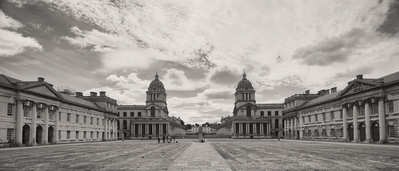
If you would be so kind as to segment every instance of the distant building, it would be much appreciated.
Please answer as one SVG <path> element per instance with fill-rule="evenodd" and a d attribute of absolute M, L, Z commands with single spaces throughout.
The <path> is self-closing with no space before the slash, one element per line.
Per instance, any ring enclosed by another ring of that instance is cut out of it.
<path fill-rule="evenodd" d="M 133 139 L 136 138 L 147 138 L 149 139 L 160 136 L 177 135 L 184 135 L 186 131 L 185 130 L 184 122 L 179 118 L 173 116 L 169 116 L 169 112 L 167 106 L 166 100 L 167 95 L 163 84 L 158 78 L 158 74 L 156 74 L 154 80 L 150 84 L 146 93 L 147 100 L 145 105 L 122 105 L 118 106 L 118 110 L 120 123 L 118 124 L 120 127 L 120 138 L 124 137 Z"/>
<path fill-rule="evenodd" d="M 94 93 L 89 97 L 84 96 L 78 92 L 76 98 L 69 89 L 64 89 L 60 92 L 54 89 L 52 84 L 45 82 L 43 77 L 39 77 L 37 81 L 23 81 L 0 74 L 0 142 L 4 144 L 10 139 L 14 139 L 19 146 L 26 145 L 32 145 L 54 143 L 62 143 L 82 141 L 92 141 L 115 140 L 117 131 L 116 126 L 117 113 L 116 108 L 117 104 L 115 100 L 105 96 L 105 92 L 100 92 L 100 96 L 94 97 Z"/>
<path fill-rule="evenodd" d="M 202 131 L 202 133 L 203 133 L 207 134 L 216 133 L 216 129 L 209 127 L 211 126 L 206 125 L 202 126 L 196 126 L 194 125 L 191 130 L 190 133 L 193 134 L 198 134 L 199 132 L 200 127 L 201 127 Z"/>
<path fill-rule="evenodd" d="M 297 94 L 285 99 L 284 108 L 285 125 L 284 130 L 287 139 L 301 139 L 331 141 L 342 141 L 363 142 L 367 143 L 372 142 L 399 142 L 399 72 L 398 72 L 378 78 L 363 78 L 363 75 L 359 75 L 353 80 L 349 82 L 346 88 L 341 91 L 337 91 L 335 87 L 330 90 L 321 90 L 316 94 L 310 94 L 308 91 L 303 94 Z"/>
<path fill-rule="evenodd" d="M 235 102 L 233 112 L 233 116 L 223 117 L 221 119 L 221 124 L 216 127 L 217 131 L 217 134 L 221 134 L 234 136 L 238 138 L 271 138 L 279 136 L 283 136 L 282 133 L 283 129 L 282 114 L 283 109 L 283 104 L 278 103 L 276 104 L 256 104 L 255 95 L 255 91 L 251 83 L 246 77 L 245 71 L 242 79 L 238 84 L 236 89 L 235 98 Z"/>

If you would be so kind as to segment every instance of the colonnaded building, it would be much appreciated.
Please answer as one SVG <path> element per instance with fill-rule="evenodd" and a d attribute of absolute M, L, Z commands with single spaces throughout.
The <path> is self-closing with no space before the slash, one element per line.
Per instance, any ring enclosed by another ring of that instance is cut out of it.
<path fill-rule="evenodd" d="M 179 118 L 173 116 L 169 116 L 169 112 L 168 110 L 166 101 L 167 97 L 166 91 L 162 82 L 158 78 L 158 74 L 156 74 L 154 80 L 150 84 L 146 93 L 146 100 L 145 105 L 120 105 L 117 107 L 119 115 L 119 120 L 122 125 L 119 130 L 119 137 L 122 138 L 123 137 L 127 139 L 150 139 L 162 136 L 185 135 L 185 129 L 184 122 Z"/>
<path fill-rule="evenodd" d="M 105 92 L 101 92 L 99 97 L 96 92 L 91 92 L 91 96 L 85 96 L 81 93 L 77 92 L 75 97 L 69 89 L 55 90 L 52 84 L 45 82 L 43 77 L 39 77 L 37 81 L 23 81 L 1 74 L 0 75 L 0 144 L 6 144 L 9 139 L 15 140 L 16 144 L 20 146 L 25 145 L 32 145 L 54 143 L 61 143 L 83 141 L 90 141 L 113 140 L 117 139 L 117 121 L 116 100 L 106 97 Z"/>
<path fill-rule="evenodd" d="M 274 138 L 278 136 L 283 136 L 283 114 L 282 112 L 284 108 L 282 103 L 272 104 L 257 104 L 255 99 L 255 91 L 251 83 L 246 77 L 245 71 L 242 79 L 238 84 L 236 90 L 234 107 L 232 116 L 222 117 L 221 119 L 221 123 L 217 128 L 217 134 L 222 135 L 228 135 L 232 136 L 236 138 Z"/>
<path fill-rule="evenodd" d="M 302 94 L 296 94 L 285 99 L 283 112 L 285 125 L 284 130 L 286 139 L 304 139 L 334 141 L 342 141 L 365 142 L 365 143 L 374 142 L 384 143 L 385 142 L 394 143 L 399 143 L 399 72 L 398 72 L 378 78 L 363 78 L 363 75 L 359 75 L 353 80 L 348 83 L 347 87 L 341 91 L 337 91 L 335 87 L 330 90 L 321 90 L 316 94 L 310 94 L 309 90 Z"/>

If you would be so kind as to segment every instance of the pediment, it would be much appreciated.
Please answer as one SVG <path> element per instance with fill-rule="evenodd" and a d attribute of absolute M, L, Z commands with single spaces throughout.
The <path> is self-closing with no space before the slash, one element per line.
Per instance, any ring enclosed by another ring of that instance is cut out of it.
<path fill-rule="evenodd" d="M 356 81 L 352 83 L 347 87 L 345 88 L 343 92 L 342 92 L 340 96 L 344 96 L 347 95 L 352 94 L 366 90 L 376 86 L 376 85 L 364 83 L 362 82 L 358 82 Z"/>
<path fill-rule="evenodd" d="M 32 91 L 37 93 L 46 95 L 52 97 L 58 98 L 56 94 L 46 86 L 45 85 L 41 85 L 41 86 L 29 88 L 26 90 Z"/>

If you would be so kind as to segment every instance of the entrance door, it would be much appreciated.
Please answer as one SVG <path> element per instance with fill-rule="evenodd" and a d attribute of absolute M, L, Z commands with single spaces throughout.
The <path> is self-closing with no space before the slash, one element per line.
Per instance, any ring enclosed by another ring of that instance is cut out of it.
<path fill-rule="evenodd" d="M 28 125 L 24 125 L 23 128 L 22 142 L 24 145 L 28 145 L 29 144 L 30 132 L 30 126 Z"/>
<path fill-rule="evenodd" d="M 54 129 L 51 125 L 48 129 L 48 141 L 49 143 L 53 143 Z"/>
<path fill-rule="evenodd" d="M 38 144 L 42 144 L 42 137 L 43 127 L 41 126 L 37 126 L 36 131 L 36 143 Z"/>
<path fill-rule="evenodd" d="M 300 140 L 298 139 L 300 139 L 300 135 L 299 137 L 300 133 L 298 129 L 297 132 L 296 136 L 297 135 L 296 139 Z"/>
<path fill-rule="evenodd" d="M 378 142 L 380 137 L 379 132 L 379 124 L 376 122 L 375 121 L 372 125 L 371 129 L 372 137 L 373 142 Z"/>
<path fill-rule="evenodd" d="M 360 137 L 360 141 L 365 141 L 366 140 L 365 125 L 364 123 L 360 123 L 359 127 Z"/>
<path fill-rule="evenodd" d="M 349 124 L 348 127 L 348 131 L 347 129 L 349 137 L 349 141 L 353 141 L 354 139 L 353 124 Z"/>

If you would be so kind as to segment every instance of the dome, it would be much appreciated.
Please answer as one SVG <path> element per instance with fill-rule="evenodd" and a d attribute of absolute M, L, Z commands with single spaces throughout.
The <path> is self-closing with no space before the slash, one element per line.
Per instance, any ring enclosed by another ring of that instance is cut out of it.
<path fill-rule="evenodd" d="M 253 90 L 253 88 L 252 83 L 248 80 L 246 79 L 246 75 L 244 71 L 243 78 L 238 84 L 236 90 Z"/>
<path fill-rule="evenodd" d="M 157 91 L 165 91 L 165 89 L 163 83 L 158 79 L 158 75 L 156 72 L 155 78 L 150 84 L 148 90 Z"/>

